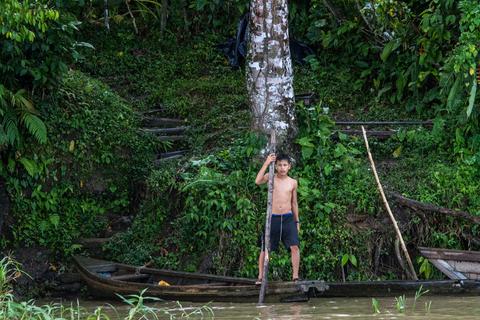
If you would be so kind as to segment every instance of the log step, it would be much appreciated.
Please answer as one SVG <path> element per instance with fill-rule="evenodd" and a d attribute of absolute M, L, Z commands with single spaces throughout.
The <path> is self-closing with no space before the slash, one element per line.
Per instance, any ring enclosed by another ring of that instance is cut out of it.
<path fill-rule="evenodd" d="M 395 130 L 391 131 L 368 131 L 366 132 L 368 136 L 370 136 L 380 138 L 389 138 L 399 132 Z M 343 133 L 349 135 L 356 135 L 360 136 L 362 135 L 362 131 L 360 130 L 337 130 L 337 132 Z"/>
<path fill-rule="evenodd" d="M 141 128 L 141 130 L 148 133 L 159 134 L 178 133 L 184 132 L 186 130 L 190 128 L 191 127 L 185 126 L 180 126 L 182 127 L 164 128 Z"/>
<path fill-rule="evenodd" d="M 126 281 L 135 281 L 148 279 L 150 276 L 146 274 L 123 274 L 125 275 L 113 276 L 110 278 L 111 280 Z"/>
<path fill-rule="evenodd" d="M 181 126 L 183 125 L 187 122 L 183 119 L 165 118 L 147 116 L 142 118 L 142 122 L 144 126 L 151 127 L 160 127 L 177 126 Z"/>
<path fill-rule="evenodd" d="M 174 155 L 172 156 L 166 157 L 155 160 L 154 163 L 156 165 L 158 165 L 162 162 L 167 160 L 178 159 L 182 157 L 184 155 Z"/>
<path fill-rule="evenodd" d="M 344 121 L 338 120 L 340 121 L 335 121 L 335 125 L 340 126 L 362 126 L 360 125 L 369 126 L 386 126 L 391 125 L 400 126 L 419 125 L 423 125 L 428 126 L 433 125 L 433 121 L 429 120 L 425 121 L 414 121 L 416 120 L 410 121 Z"/>
<path fill-rule="evenodd" d="M 111 240 L 111 237 L 107 237 L 109 238 L 84 238 L 78 239 L 77 243 L 81 244 L 84 248 L 88 249 L 89 248 L 99 248 L 104 244 Z"/>
<path fill-rule="evenodd" d="M 314 103 L 317 99 L 317 95 L 314 93 L 303 93 L 295 95 L 295 100 L 296 102 L 301 101 L 303 101 L 304 105 L 308 106 Z"/>
<path fill-rule="evenodd" d="M 174 135 L 170 136 L 159 136 L 156 138 L 160 141 L 173 141 L 184 140 L 186 137 L 183 135 Z"/>
<path fill-rule="evenodd" d="M 159 154 L 158 159 L 166 158 L 174 156 L 182 156 L 186 154 L 187 152 L 187 150 L 176 150 L 178 151 L 174 151 L 162 153 Z"/>

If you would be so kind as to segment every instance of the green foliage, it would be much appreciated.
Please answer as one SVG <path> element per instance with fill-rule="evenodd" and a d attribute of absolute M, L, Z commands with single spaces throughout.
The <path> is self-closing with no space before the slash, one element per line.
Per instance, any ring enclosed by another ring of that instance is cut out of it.
<path fill-rule="evenodd" d="M 417 262 L 420 266 L 419 270 L 419 274 L 424 276 L 426 280 L 431 278 L 433 269 L 431 264 L 430 264 L 429 260 L 423 257 L 418 257 L 417 260 Z"/>
<path fill-rule="evenodd" d="M 119 296 L 125 304 L 127 309 L 117 310 L 112 305 L 104 306 L 99 306 L 94 309 L 81 307 L 79 303 L 69 305 L 58 303 L 53 303 L 44 305 L 40 305 L 33 300 L 25 301 L 20 300 L 12 294 L 12 288 L 14 283 L 20 276 L 29 276 L 24 274 L 19 264 L 8 256 L 4 256 L 0 261 L 0 319 L 12 319 L 67 320 L 90 319 L 100 319 L 105 320 L 118 319 L 120 314 L 126 313 L 123 319 L 127 320 L 140 319 L 158 319 L 164 316 L 170 319 L 187 319 L 200 317 L 202 319 L 214 319 L 214 313 L 212 308 L 207 305 L 191 308 L 184 308 L 179 302 L 176 310 L 164 307 L 152 307 L 146 304 L 148 302 L 157 302 L 161 299 L 145 296 L 146 290 L 144 290 L 138 294 L 125 297 Z"/>
<path fill-rule="evenodd" d="M 474 0 L 452 1 L 393 1 L 389 0 L 372 3 L 368 1 L 347 2 L 333 1 L 333 8 L 344 17 L 340 20 L 324 7 L 321 1 L 312 1 L 309 18 L 308 36 L 312 43 L 320 44 L 326 49 L 339 55 L 341 60 L 350 64 L 351 72 L 355 72 L 357 78 L 353 84 L 354 89 L 369 89 L 375 92 L 377 103 L 387 104 L 398 110 L 415 111 L 422 117 L 446 116 L 453 120 L 448 126 L 458 124 L 462 126 L 461 133 L 463 137 L 475 137 L 478 141 L 478 114 L 475 110 L 477 92 L 476 69 L 479 63 L 478 49 L 479 33 L 478 13 L 480 9 L 479 2 Z M 478 151 L 478 145 L 467 141 L 468 148 Z M 454 141 L 455 133 L 449 128 L 450 141 Z"/>
<path fill-rule="evenodd" d="M 105 213 L 121 214 L 126 210 L 138 184 L 146 174 L 153 157 L 154 143 L 137 131 L 137 121 L 133 112 L 127 104 L 104 85 L 91 79 L 79 72 L 70 72 L 66 76 L 58 90 L 41 104 L 41 115 L 53 133 L 46 144 L 41 146 L 35 145 L 30 141 L 30 148 L 9 158 L 6 166 L 1 166 L 2 175 L 5 179 L 9 194 L 12 201 L 12 212 L 16 222 L 12 230 L 15 243 L 23 244 L 28 246 L 39 245 L 46 246 L 61 254 L 70 254 L 79 247 L 73 243 L 81 236 L 93 236 L 106 225 Z"/>
<path fill-rule="evenodd" d="M 32 101 L 32 92 L 52 88 L 57 85 L 62 76 L 67 70 L 67 64 L 72 58 L 79 58 L 74 46 L 87 44 L 74 42 L 74 36 L 78 23 L 67 14 L 59 12 L 50 6 L 48 1 L 31 1 L 5 0 L 0 3 L 0 77 L 3 81 L 0 85 L 0 150 L 9 146 L 17 148 L 22 146 L 22 138 L 25 132 L 31 135 L 41 143 L 45 143 L 47 132 L 45 125 L 38 116 L 38 112 L 34 109 Z"/>
<path fill-rule="evenodd" d="M 380 304 L 378 300 L 374 298 L 372 298 L 372 305 L 373 313 L 381 313 L 380 308 Z"/>

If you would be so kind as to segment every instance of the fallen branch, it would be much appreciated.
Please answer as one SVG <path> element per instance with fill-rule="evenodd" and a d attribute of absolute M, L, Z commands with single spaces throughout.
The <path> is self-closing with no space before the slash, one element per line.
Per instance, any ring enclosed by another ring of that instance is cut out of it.
<path fill-rule="evenodd" d="M 424 203 L 411 199 L 407 198 L 396 192 L 393 192 L 389 194 L 400 204 L 410 208 L 414 210 L 419 210 L 432 212 L 439 213 L 445 215 L 456 217 L 468 220 L 478 224 L 480 223 L 480 216 L 474 216 L 467 212 L 454 210 L 438 206 L 432 204 Z"/>

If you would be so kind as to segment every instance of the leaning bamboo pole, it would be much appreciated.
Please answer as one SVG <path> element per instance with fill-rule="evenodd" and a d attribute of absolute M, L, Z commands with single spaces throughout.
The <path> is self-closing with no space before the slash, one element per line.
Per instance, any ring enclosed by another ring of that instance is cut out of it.
<path fill-rule="evenodd" d="M 399 228 L 396 220 L 391 210 L 380 181 L 378 176 L 373 158 L 370 150 L 368 141 L 366 133 L 364 126 L 361 126 L 362 131 L 368 155 L 372 169 L 377 185 L 378 189 L 380 193 L 386 209 L 389 215 L 392 222 L 398 239 L 399 239 L 401 246 L 409 267 L 412 276 L 414 280 L 418 280 L 417 276 L 410 257 L 403 239 L 401 232 Z"/>
<path fill-rule="evenodd" d="M 270 241 L 271 221 L 272 213 L 273 195 L 274 181 L 274 173 L 275 163 L 271 162 L 269 166 L 268 195 L 267 206 L 266 220 L 264 238 L 264 255 L 263 276 L 260 290 L 258 303 L 263 305 L 268 282 L 268 273 L 269 261 Z M 276 138 L 275 131 L 271 129 L 270 144 L 270 153 L 275 153 L 276 145 Z"/>

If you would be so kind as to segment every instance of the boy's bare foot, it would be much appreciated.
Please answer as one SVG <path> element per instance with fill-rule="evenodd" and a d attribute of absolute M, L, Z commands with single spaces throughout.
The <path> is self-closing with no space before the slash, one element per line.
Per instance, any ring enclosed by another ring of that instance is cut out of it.
<path fill-rule="evenodd" d="M 258 278 L 256 282 L 255 281 L 255 285 L 261 285 L 263 280 L 264 279 Z"/>

